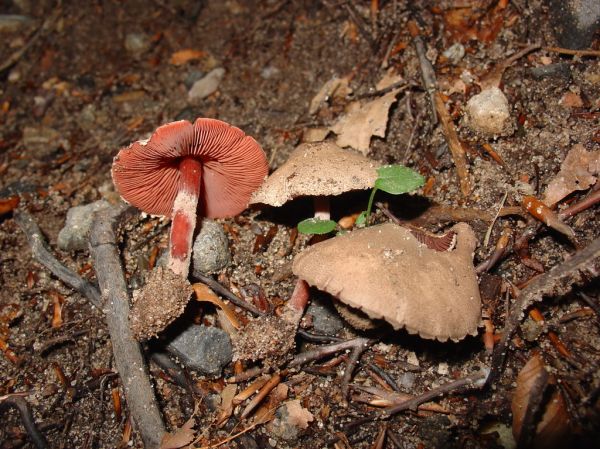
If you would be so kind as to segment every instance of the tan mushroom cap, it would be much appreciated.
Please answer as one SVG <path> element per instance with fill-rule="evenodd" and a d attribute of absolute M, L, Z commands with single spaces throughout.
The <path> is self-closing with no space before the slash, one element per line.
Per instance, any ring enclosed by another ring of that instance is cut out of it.
<path fill-rule="evenodd" d="M 246 208 L 251 194 L 262 182 L 268 173 L 268 165 L 264 152 L 256 141 L 241 130 L 220 120 L 199 117 L 193 124 L 185 120 L 169 123 L 158 128 L 148 141 L 136 141 L 128 147 L 121 150 L 114 160 L 112 171 L 113 181 L 123 199 L 145 212 L 156 215 L 170 215 L 178 192 L 180 175 L 179 163 L 183 157 L 194 157 L 202 162 L 202 185 L 200 195 L 199 210 L 202 215 L 211 218 L 218 218 L 236 215 Z"/>
<path fill-rule="evenodd" d="M 305 196 L 338 195 L 348 191 L 372 188 L 377 177 L 377 168 L 382 165 L 350 150 L 344 150 L 331 142 L 303 143 L 293 151 L 286 162 L 268 177 L 259 189 L 255 191 L 250 200 L 250 204 L 261 203 L 277 207 L 296 197 Z"/>
<path fill-rule="evenodd" d="M 384 319 L 396 329 L 406 328 L 408 332 L 430 339 L 458 341 L 469 334 L 475 335 L 480 321 L 481 303 L 477 280 L 472 261 L 476 242 L 474 232 L 467 224 L 459 223 L 452 228 L 457 234 L 456 247 L 449 251 L 436 251 L 419 242 L 409 229 L 392 224 L 383 224 L 352 232 L 311 246 L 296 257 L 293 264 L 293 272 L 313 286 L 331 294 L 347 305 L 361 310 L 374 319 Z"/>

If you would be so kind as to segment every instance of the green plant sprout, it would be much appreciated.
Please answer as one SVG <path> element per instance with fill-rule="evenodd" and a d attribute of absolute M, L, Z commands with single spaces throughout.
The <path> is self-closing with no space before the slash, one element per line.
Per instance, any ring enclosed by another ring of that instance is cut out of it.
<path fill-rule="evenodd" d="M 380 167 L 377 171 L 378 177 L 376 180 L 368 202 L 367 210 L 362 212 L 356 220 L 357 225 L 364 224 L 368 226 L 373 203 L 376 192 L 380 190 L 393 195 L 398 195 L 410 192 L 422 186 L 425 182 L 425 178 L 415 171 L 402 165 L 388 165 Z"/>
<path fill-rule="evenodd" d="M 376 192 L 380 190 L 390 194 L 397 195 L 410 192 L 420 187 L 424 184 L 425 178 L 415 171 L 402 165 L 386 165 L 377 169 L 378 177 L 376 180 L 367 205 L 367 210 L 362 212 L 356 219 L 355 224 L 368 226 L 373 203 Z M 337 227 L 337 223 L 332 220 L 324 220 L 313 218 L 309 218 L 298 223 L 298 232 L 305 234 L 326 234 L 334 231 Z"/>
<path fill-rule="evenodd" d="M 310 218 L 302 221 L 297 224 L 298 232 L 305 234 L 316 234 L 320 235 L 329 233 L 335 230 L 337 226 L 336 222 L 332 220 L 326 220 L 315 218 Z"/>

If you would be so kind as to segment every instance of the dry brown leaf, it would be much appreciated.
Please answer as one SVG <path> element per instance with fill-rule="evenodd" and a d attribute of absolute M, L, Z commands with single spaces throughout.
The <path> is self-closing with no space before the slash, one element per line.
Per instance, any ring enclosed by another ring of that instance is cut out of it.
<path fill-rule="evenodd" d="M 600 171 L 600 151 L 592 151 L 588 152 L 582 144 L 576 144 L 570 150 L 562 164 L 559 172 L 549 184 L 546 189 L 544 199 L 544 203 L 550 206 L 555 204 L 576 190 L 584 190 L 596 183 L 596 176 Z"/>
<path fill-rule="evenodd" d="M 184 64 L 192 60 L 197 60 L 204 57 L 208 54 L 203 51 L 191 49 L 186 49 L 175 52 L 171 56 L 169 62 L 173 65 L 179 66 Z"/>
<path fill-rule="evenodd" d="M 388 118 L 388 113 L 391 106 L 396 100 L 399 89 L 396 89 L 376 99 L 369 102 L 363 102 L 357 101 L 350 104 L 347 112 L 329 129 L 338 135 L 336 143 L 341 147 L 351 147 L 357 149 L 366 156 L 369 151 L 370 141 L 372 136 L 385 137 Z"/>
<path fill-rule="evenodd" d="M 325 83 L 311 101 L 309 109 L 309 114 L 313 115 L 319 110 L 323 103 L 333 96 L 345 96 L 352 92 L 349 86 L 349 77 L 337 78 L 339 77 L 333 77 Z"/>
<path fill-rule="evenodd" d="M 197 301 L 202 302 L 208 302 L 213 304 L 220 308 L 231 323 L 235 329 L 240 329 L 241 324 L 236 314 L 231 307 L 230 307 L 215 294 L 207 285 L 201 283 L 197 283 L 192 285 L 194 292 L 195 292 Z"/>
<path fill-rule="evenodd" d="M 232 415 L 233 411 L 233 401 L 237 391 L 237 385 L 233 384 L 229 384 L 221 391 L 221 404 L 219 408 L 219 412 L 217 420 L 217 425 L 222 425 Z"/>
<path fill-rule="evenodd" d="M 559 390 L 554 391 L 549 402 L 544 403 L 544 393 L 548 385 L 554 382 L 553 378 L 548 372 L 540 355 L 536 353 L 520 371 L 516 381 L 516 387 L 513 397 L 511 406 L 513 417 L 513 435 L 519 444 L 525 446 L 531 441 L 534 448 L 547 448 L 560 447 L 569 428 L 569 421 L 565 403 Z M 535 435 L 523 434 L 521 432 L 528 432 L 535 427 Z M 541 419 L 536 423 L 536 417 L 540 416 L 541 411 Z"/>
<path fill-rule="evenodd" d="M 287 422 L 292 425 L 300 429 L 306 429 L 309 425 L 314 419 L 314 417 L 310 411 L 303 407 L 301 405 L 299 400 L 290 400 L 283 405 L 286 407 L 287 415 Z"/>
<path fill-rule="evenodd" d="M 182 448 L 188 445 L 193 441 L 195 437 L 195 433 L 193 427 L 195 422 L 193 416 L 189 420 L 184 423 L 182 427 L 177 429 L 172 432 L 169 432 L 165 434 L 161 442 L 160 449 L 177 449 Z"/>

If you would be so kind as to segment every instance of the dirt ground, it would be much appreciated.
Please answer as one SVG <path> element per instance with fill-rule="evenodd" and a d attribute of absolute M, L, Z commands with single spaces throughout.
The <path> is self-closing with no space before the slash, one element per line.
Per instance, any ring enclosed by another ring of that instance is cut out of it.
<path fill-rule="evenodd" d="M 149 361 L 150 373 L 167 430 L 179 429 L 193 414 L 195 447 L 206 447 L 246 429 L 219 448 L 363 448 L 514 447 L 513 427 L 523 428 L 522 446 L 546 447 L 572 439 L 577 447 L 591 447 L 600 437 L 600 341 L 598 287 L 593 268 L 566 281 L 570 288 L 529 308 L 511 342 L 498 379 L 488 388 L 453 391 L 434 399 L 433 409 L 403 411 L 387 419 L 351 424 L 376 408 L 364 402 L 366 386 L 391 391 L 386 374 L 404 394 L 418 395 L 491 366 L 491 354 L 482 341 L 501 337 L 507 313 L 526 283 L 587 247 L 599 234 L 594 205 L 563 220 L 575 233 L 571 238 L 538 222 L 520 206 L 526 194 L 541 198 L 571 149 L 579 143 L 589 152 L 600 150 L 600 66 L 597 55 L 566 54 L 546 47 L 557 47 L 554 21 L 544 1 L 312 1 L 175 0 L 86 2 L 0 1 L 0 14 L 17 14 L 27 19 L 0 31 L 0 395 L 0 448 L 35 447 L 16 407 L 10 407 L 7 395 L 23 392 L 36 426 L 52 448 L 143 447 L 140 434 L 134 431 L 112 355 L 111 341 L 100 311 L 38 264 L 13 215 L 17 209 L 31 212 L 61 263 L 95 283 L 95 272 L 88 250 L 64 252 L 55 245 L 69 208 L 102 199 L 117 201 L 109 169 L 118 150 L 172 120 L 214 117 L 239 127 L 262 144 L 272 171 L 281 165 L 310 128 L 332 126 L 352 101 L 377 98 L 377 84 L 387 72 L 401 76 L 406 86 L 390 109 L 385 136 L 371 138 L 369 157 L 383 163 L 403 163 L 421 173 L 428 182 L 413 195 L 377 195 L 394 215 L 437 234 L 458 221 L 468 221 L 478 237 L 474 266 L 488 260 L 504 229 L 511 232 L 507 253 L 479 279 L 485 322 L 477 336 L 445 343 L 421 339 L 404 331 L 375 330 L 367 335 L 346 325 L 336 336 L 344 340 L 366 335 L 374 340 L 356 364 L 347 401 L 340 385 L 349 357 L 325 359 L 283 372 L 281 387 L 265 399 L 264 409 L 297 398 L 303 412 L 288 421 L 288 433 L 253 416 L 239 418 L 248 400 L 233 409 L 232 416 L 216 426 L 226 379 L 253 365 L 227 364 L 221 377 L 208 377 L 186 369 L 194 389 L 186 389 L 163 367 Z M 295 224 L 311 215 L 312 201 L 302 198 L 280 208 L 252 208 L 235 218 L 219 220 L 229 239 L 233 262 L 215 277 L 232 292 L 253 292 L 267 309 L 280 309 L 294 287 L 290 261 L 312 240 L 295 232 Z M 168 247 L 168 225 L 159 219 L 142 215 L 127 221 L 120 244 L 131 289 L 141 284 L 158 251 Z M 497 137 L 473 129 L 466 117 L 466 101 L 482 89 L 479 83 L 515 53 L 534 43 L 540 45 L 505 67 L 499 85 L 509 102 L 510 118 Z M 421 66 L 409 23 L 415 24 L 434 69 L 438 87 L 467 156 L 471 190 L 463 193 L 444 127 L 432 122 L 430 95 L 423 87 Z M 337 220 L 365 209 L 369 191 L 344 194 L 332 202 L 332 217 Z M 329 79 L 348 77 L 351 94 L 329 96 L 310 114 L 310 103 Z M 226 70 L 216 90 L 203 98 L 189 98 L 191 86 L 216 67 Z M 588 186 L 561 199 L 559 210 L 581 201 L 598 190 Z M 214 306 L 203 306 L 194 312 L 198 321 L 217 326 Z M 513 212 L 497 218 L 487 246 L 482 245 L 491 220 L 502 205 Z M 296 337 L 298 353 L 327 344 Z M 513 245 L 526 229 L 536 230 L 515 252 Z M 542 360 L 543 387 L 530 361 Z M 461 43 L 465 55 L 443 53 L 456 43 Z M 528 411 L 513 424 L 514 405 Z M 528 363 L 531 380 L 517 376 Z M 374 221 L 389 221 L 379 208 Z M 310 316 L 300 326 L 310 333 Z M 244 321 L 249 313 L 235 309 Z M 252 381 L 242 381 L 238 393 Z"/>

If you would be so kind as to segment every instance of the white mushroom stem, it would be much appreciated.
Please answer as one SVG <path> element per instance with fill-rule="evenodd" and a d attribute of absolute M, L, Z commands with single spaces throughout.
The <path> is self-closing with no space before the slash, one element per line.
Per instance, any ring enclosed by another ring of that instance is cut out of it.
<path fill-rule="evenodd" d="M 194 230 L 195 230 L 197 217 L 197 207 L 199 199 L 201 182 L 202 166 L 201 162 L 191 157 L 187 157 L 182 159 L 179 166 L 180 174 L 178 194 L 175 199 L 172 214 L 172 222 L 170 236 L 170 245 L 168 267 L 175 273 L 187 279 L 189 269 Z"/>
<path fill-rule="evenodd" d="M 330 220 L 330 201 L 329 196 L 324 196 L 320 195 L 314 197 L 314 211 L 315 209 L 314 217 L 315 219 L 326 220 Z"/>

